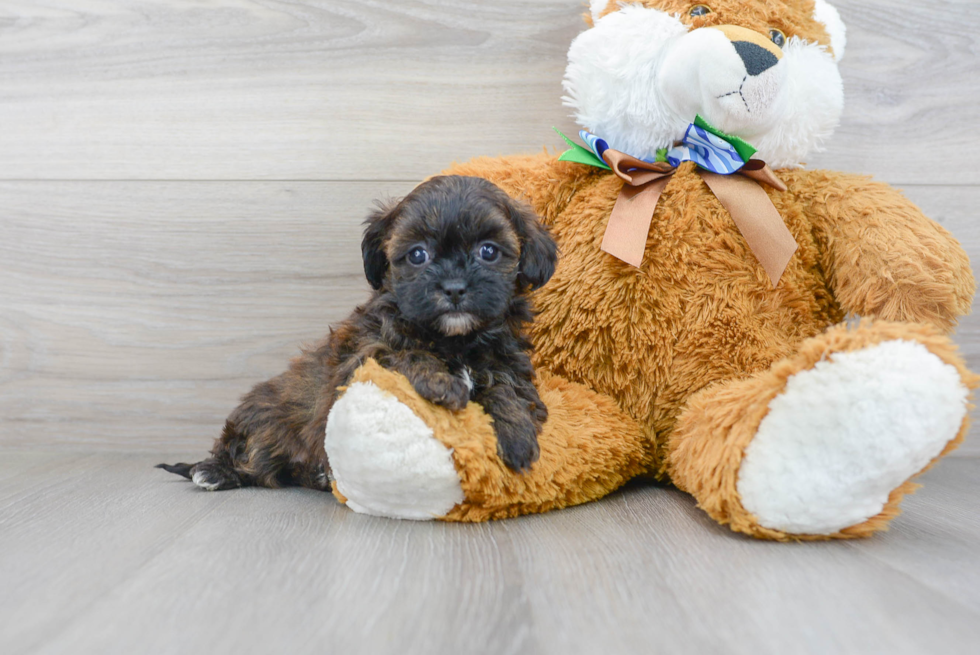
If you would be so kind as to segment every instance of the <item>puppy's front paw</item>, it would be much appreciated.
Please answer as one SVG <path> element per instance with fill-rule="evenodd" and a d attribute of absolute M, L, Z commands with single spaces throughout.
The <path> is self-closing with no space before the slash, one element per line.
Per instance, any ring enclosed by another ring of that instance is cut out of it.
<path fill-rule="evenodd" d="M 465 408 L 469 400 L 471 388 L 466 379 L 456 377 L 447 373 L 438 372 L 416 381 L 413 385 L 416 391 L 424 398 L 430 402 L 444 407 L 452 411 L 459 411 Z"/>
<path fill-rule="evenodd" d="M 548 410 L 545 404 L 539 398 L 534 402 L 533 415 L 538 426 L 543 425 L 548 420 Z M 540 431 L 541 430 L 537 430 L 536 433 Z"/>
<path fill-rule="evenodd" d="M 495 422 L 495 430 L 498 441 L 498 452 L 501 458 L 508 467 L 518 473 L 523 473 L 530 470 L 532 463 L 538 460 L 540 453 L 539 445 L 537 439 L 537 427 L 530 421 L 522 421 L 518 423 Z"/>

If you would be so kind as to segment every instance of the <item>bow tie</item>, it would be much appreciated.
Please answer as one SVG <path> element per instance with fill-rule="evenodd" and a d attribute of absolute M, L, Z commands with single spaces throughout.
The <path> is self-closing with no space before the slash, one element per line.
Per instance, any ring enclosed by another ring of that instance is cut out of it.
<path fill-rule="evenodd" d="M 763 161 L 751 158 L 756 151 L 752 146 L 737 137 L 726 135 L 713 128 L 699 116 L 688 128 L 682 141 L 672 148 L 659 150 L 654 161 L 635 158 L 609 147 L 602 138 L 583 130 L 580 134 L 588 149 L 574 143 L 559 132 L 571 148 L 558 158 L 611 170 L 625 182 L 611 214 L 600 249 L 636 267 L 640 267 L 651 222 L 660 196 L 678 166 L 683 162 L 692 161 L 698 166 L 700 175 L 728 212 L 775 287 L 798 246 L 761 183 L 783 191 L 787 188 Z"/>

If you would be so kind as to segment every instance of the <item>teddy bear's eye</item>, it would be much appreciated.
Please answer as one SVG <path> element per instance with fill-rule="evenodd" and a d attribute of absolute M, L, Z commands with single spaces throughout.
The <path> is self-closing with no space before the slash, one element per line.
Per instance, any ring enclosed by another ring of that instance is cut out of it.
<path fill-rule="evenodd" d="M 689 16 L 694 17 L 698 17 L 706 15 L 711 13 L 711 9 L 706 5 L 700 4 L 696 5 L 689 10 Z"/>
<path fill-rule="evenodd" d="M 769 31 L 770 38 L 774 44 L 781 48 L 785 45 L 786 41 L 785 34 L 781 31 L 775 28 L 771 28 Z"/>

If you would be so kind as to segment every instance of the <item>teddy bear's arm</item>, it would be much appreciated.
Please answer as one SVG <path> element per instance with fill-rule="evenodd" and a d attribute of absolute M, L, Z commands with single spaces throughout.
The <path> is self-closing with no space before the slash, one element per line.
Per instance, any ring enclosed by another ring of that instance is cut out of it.
<path fill-rule="evenodd" d="M 576 163 L 559 161 L 556 155 L 543 152 L 538 154 L 497 157 L 480 157 L 464 163 L 455 163 L 442 174 L 475 176 L 484 178 L 500 187 L 513 198 L 529 203 L 546 224 L 551 224 L 564 209 L 579 189 L 588 184 L 603 171 Z"/>
<path fill-rule="evenodd" d="M 967 255 L 957 240 L 941 226 L 927 217 L 895 188 L 865 177 L 822 171 L 799 171 L 786 176 L 791 189 L 803 189 L 797 193 L 804 202 L 804 211 L 811 220 L 820 251 L 820 259 L 830 287 L 843 308 L 849 313 L 889 320 L 932 323 L 950 331 L 959 317 L 969 313 L 976 286 Z"/>

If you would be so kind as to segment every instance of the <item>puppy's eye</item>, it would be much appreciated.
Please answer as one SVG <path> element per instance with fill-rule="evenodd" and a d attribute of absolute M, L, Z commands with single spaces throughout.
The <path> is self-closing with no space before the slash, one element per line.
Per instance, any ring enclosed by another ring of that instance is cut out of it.
<path fill-rule="evenodd" d="M 781 31 L 775 28 L 771 28 L 769 31 L 770 38 L 774 44 L 781 48 L 785 45 L 786 39 L 785 34 Z"/>
<path fill-rule="evenodd" d="M 485 261 L 490 262 L 494 262 L 498 260 L 500 256 L 500 252 L 499 248 L 492 244 L 483 244 L 480 249 L 480 257 Z"/>
<path fill-rule="evenodd" d="M 409 263 L 415 266 L 421 266 L 429 260 L 429 253 L 423 247 L 416 247 L 409 252 L 406 258 Z"/>
<path fill-rule="evenodd" d="M 711 13 L 711 9 L 706 5 L 700 4 L 696 5 L 689 10 L 689 16 L 694 17 L 700 17 Z"/>

